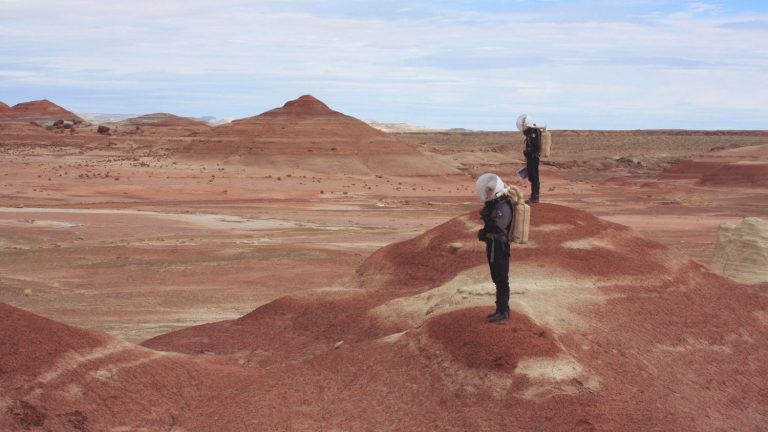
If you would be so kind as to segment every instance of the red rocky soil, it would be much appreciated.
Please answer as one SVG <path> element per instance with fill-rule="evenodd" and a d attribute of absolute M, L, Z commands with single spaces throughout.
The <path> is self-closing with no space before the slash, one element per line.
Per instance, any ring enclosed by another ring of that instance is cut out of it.
<path fill-rule="evenodd" d="M 521 162 L 519 134 L 385 135 L 306 96 L 266 113 L 216 128 L 178 123 L 169 115 L 152 115 L 144 125 L 116 125 L 107 136 L 82 123 L 63 132 L 14 121 L 0 126 L 0 430 L 426 430 L 764 430 L 766 411 L 766 329 L 768 325 L 765 283 L 745 287 L 709 270 L 718 225 L 751 216 L 768 217 L 768 191 L 760 180 L 767 134 L 758 132 L 555 131 L 555 154 L 542 164 L 544 203 L 533 207 L 531 243 L 513 249 L 511 275 L 513 313 L 510 322 L 492 326 L 484 322 L 494 300 L 482 245 L 474 239 L 479 205 L 472 192 L 476 173 L 496 171 L 509 181 Z M 43 119 L 47 108 L 30 114 Z"/>
<path fill-rule="evenodd" d="M 694 179 L 698 185 L 735 188 L 768 188 L 768 144 L 764 145 L 724 150 L 703 155 L 693 159 L 684 161 L 677 165 L 670 168 L 663 173 L 663 178 Z"/>
<path fill-rule="evenodd" d="M 478 225 L 474 213 L 453 220 L 409 241 L 390 245 L 368 258 L 345 291 L 329 291 L 272 302 L 239 319 L 182 330 L 148 341 L 143 348 L 50 321 L 5 305 L 0 336 L 5 353 L 0 367 L 4 372 L 1 424 L 7 430 L 103 430 L 114 427 L 189 430 L 281 430 L 351 429 L 362 430 L 482 430 L 505 428 L 516 430 L 763 430 L 768 404 L 764 381 L 768 368 L 768 299 L 764 294 L 716 275 L 682 255 L 620 227 L 566 207 L 544 204 L 534 207 L 532 242 L 513 251 L 511 275 L 529 281 L 527 289 L 512 296 L 512 320 L 494 326 L 483 321 L 493 299 L 486 289 L 475 292 L 486 306 L 449 298 L 424 315 L 419 325 L 391 321 L 372 312 L 375 306 L 431 291 L 436 296 L 446 282 L 485 265 L 474 232 Z M 424 267 L 425 277 L 405 287 L 398 273 Z M 465 256 L 460 267 L 446 255 Z M 17 328 L 32 328 L 38 331 L 20 333 Z M 380 279 L 369 271 L 380 268 Z M 33 352 L 33 362 L 23 361 Z"/>

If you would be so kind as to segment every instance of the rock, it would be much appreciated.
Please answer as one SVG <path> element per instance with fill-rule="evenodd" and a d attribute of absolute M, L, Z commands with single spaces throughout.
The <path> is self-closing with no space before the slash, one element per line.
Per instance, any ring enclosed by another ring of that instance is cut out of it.
<path fill-rule="evenodd" d="M 463 247 L 463 244 L 459 242 L 449 243 L 448 246 L 449 250 L 453 253 L 457 252 L 459 250 Z"/>
<path fill-rule="evenodd" d="M 739 225 L 729 224 L 724 224 L 719 227 L 717 242 L 714 250 L 713 267 L 719 272 L 739 282 L 753 284 L 768 282 L 768 221 L 754 217 L 747 217 Z"/>
<path fill-rule="evenodd" d="M 112 377 L 112 373 L 110 371 L 104 370 L 99 370 L 95 373 L 96 377 L 103 379 L 109 379 Z"/>

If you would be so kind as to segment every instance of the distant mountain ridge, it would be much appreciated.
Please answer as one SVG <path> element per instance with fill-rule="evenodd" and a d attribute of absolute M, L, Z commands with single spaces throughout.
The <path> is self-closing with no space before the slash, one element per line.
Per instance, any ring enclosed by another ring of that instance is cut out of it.
<path fill-rule="evenodd" d="M 124 122 L 128 120 L 141 118 L 148 116 L 155 116 L 158 114 L 166 114 L 168 113 L 158 113 L 141 115 L 139 114 L 122 114 L 100 113 L 81 113 L 80 116 L 88 122 L 94 124 L 117 123 Z M 181 119 L 186 119 L 204 123 L 210 126 L 216 126 L 228 123 L 232 121 L 231 119 L 212 116 L 194 117 L 188 117 L 176 116 L 172 114 L 168 114 Z"/>
<path fill-rule="evenodd" d="M 235 120 L 228 124 L 212 128 L 207 139 L 196 140 L 184 148 L 177 149 L 179 155 L 200 159 L 222 159 L 272 169 L 300 169 L 312 172 L 327 173 L 331 172 L 392 174 L 427 175 L 438 175 L 455 172 L 454 168 L 419 152 L 416 148 L 351 116 L 333 110 L 312 95 L 304 95 L 277 108 L 255 116 Z"/>
<path fill-rule="evenodd" d="M 470 129 L 460 128 L 439 128 L 424 126 L 413 125 L 406 123 L 386 123 L 373 120 L 367 120 L 366 122 L 371 126 L 384 132 L 391 133 L 427 132 L 470 132 Z"/>
<path fill-rule="evenodd" d="M 149 124 L 157 123 L 159 114 L 171 116 L 175 119 L 185 119 L 206 124 L 210 126 L 217 126 L 246 120 L 255 116 L 239 119 L 223 118 L 209 115 L 198 117 L 177 116 L 173 114 L 163 113 L 142 114 L 130 113 L 84 113 L 76 114 L 48 100 L 41 100 L 20 103 L 12 107 L 0 100 L 0 121 L 12 121 L 35 122 L 45 126 L 57 120 L 73 121 L 77 120 L 93 124 L 124 123 L 132 124 L 137 123 L 131 119 L 140 119 L 139 123 Z M 274 109 L 261 114 L 266 116 L 282 114 L 284 110 L 300 115 L 309 115 L 326 114 L 333 111 L 326 105 L 311 96 L 307 95 L 296 100 L 287 102 L 284 107 Z M 472 130 L 461 128 L 441 128 L 413 125 L 406 123 L 389 123 L 366 119 L 365 123 L 374 128 L 387 133 L 430 132 L 467 132 Z"/>

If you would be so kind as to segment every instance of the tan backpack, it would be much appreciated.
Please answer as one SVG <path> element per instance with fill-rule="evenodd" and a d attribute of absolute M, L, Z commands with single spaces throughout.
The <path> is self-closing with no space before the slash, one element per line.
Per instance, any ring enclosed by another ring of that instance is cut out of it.
<path fill-rule="evenodd" d="M 550 157 L 551 151 L 551 133 L 547 129 L 545 125 L 544 127 L 540 128 L 541 138 L 542 152 L 541 156 L 546 158 Z"/>
<path fill-rule="evenodd" d="M 526 244 L 528 241 L 530 226 L 530 206 L 525 203 L 522 193 L 517 187 L 508 185 L 506 194 L 512 205 L 512 220 L 508 232 L 508 242 L 513 243 Z"/>

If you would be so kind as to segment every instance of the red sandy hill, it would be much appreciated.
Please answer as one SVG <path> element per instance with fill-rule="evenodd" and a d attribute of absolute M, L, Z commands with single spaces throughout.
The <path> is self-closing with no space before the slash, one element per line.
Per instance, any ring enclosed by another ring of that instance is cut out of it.
<path fill-rule="evenodd" d="M 147 350 L 99 333 L 76 328 L 49 320 L 0 302 L 0 428 L 3 432 L 24 431 L 50 431 L 173 430 L 173 425 L 192 405 L 217 397 L 230 380 L 255 385 L 253 378 L 232 367 L 223 368 L 215 364 L 175 355 L 168 355 Z"/>
<path fill-rule="evenodd" d="M 83 122 L 80 117 L 48 100 L 40 100 L 20 103 L 8 109 L 0 109 L 0 122 L 33 122 L 41 124 L 47 124 L 52 123 L 58 120 Z"/>
<path fill-rule="evenodd" d="M 376 129 L 357 119 L 332 110 L 326 105 L 312 96 L 306 95 L 286 103 L 283 107 L 274 109 L 257 116 L 242 119 L 214 128 L 208 138 L 199 140 L 180 152 L 194 158 L 221 159 L 272 169 L 283 170 L 287 168 L 326 173 L 382 173 L 400 175 L 440 175 L 456 172 L 453 168 L 427 157 L 411 146 Z"/>
<path fill-rule="evenodd" d="M 475 213 L 460 216 L 413 239 L 382 248 L 362 263 L 348 289 L 276 300 L 239 319 L 189 328 L 147 341 L 144 349 L 58 324 L 7 306 L 0 306 L 0 340 L 3 356 L 0 360 L 0 429 L 9 431 L 142 429 L 247 431 L 254 430 L 364 430 L 721 431 L 763 431 L 768 417 L 768 300 L 764 293 L 721 277 L 684 256 L 617 225 L 569 208 L 541 203 L 533 208 L 531 242 L 512 251 L 512 315 L 509 321 L 495 326 L 484 321 L 493 301 L 483 246 L 474 238 L 479 219 Z M 40 350 L 30 367 L 22 365 L 20 358 Z"/>
<path fill-rule="evenodd" d="M 262 116 L 273 116 L 277 117 L 290 116 L 318 116 L 339 114 L 331 109 L 325 104 L 314 97 L 310 95 L 304 95 L 295 100 L 286 102 L 282 108 L 278 108 L 265 112 Z M 246 122 L 254 120 L 256 117 L 246 118 L 247 119 L 236 120 L 236 122 Z"/>

